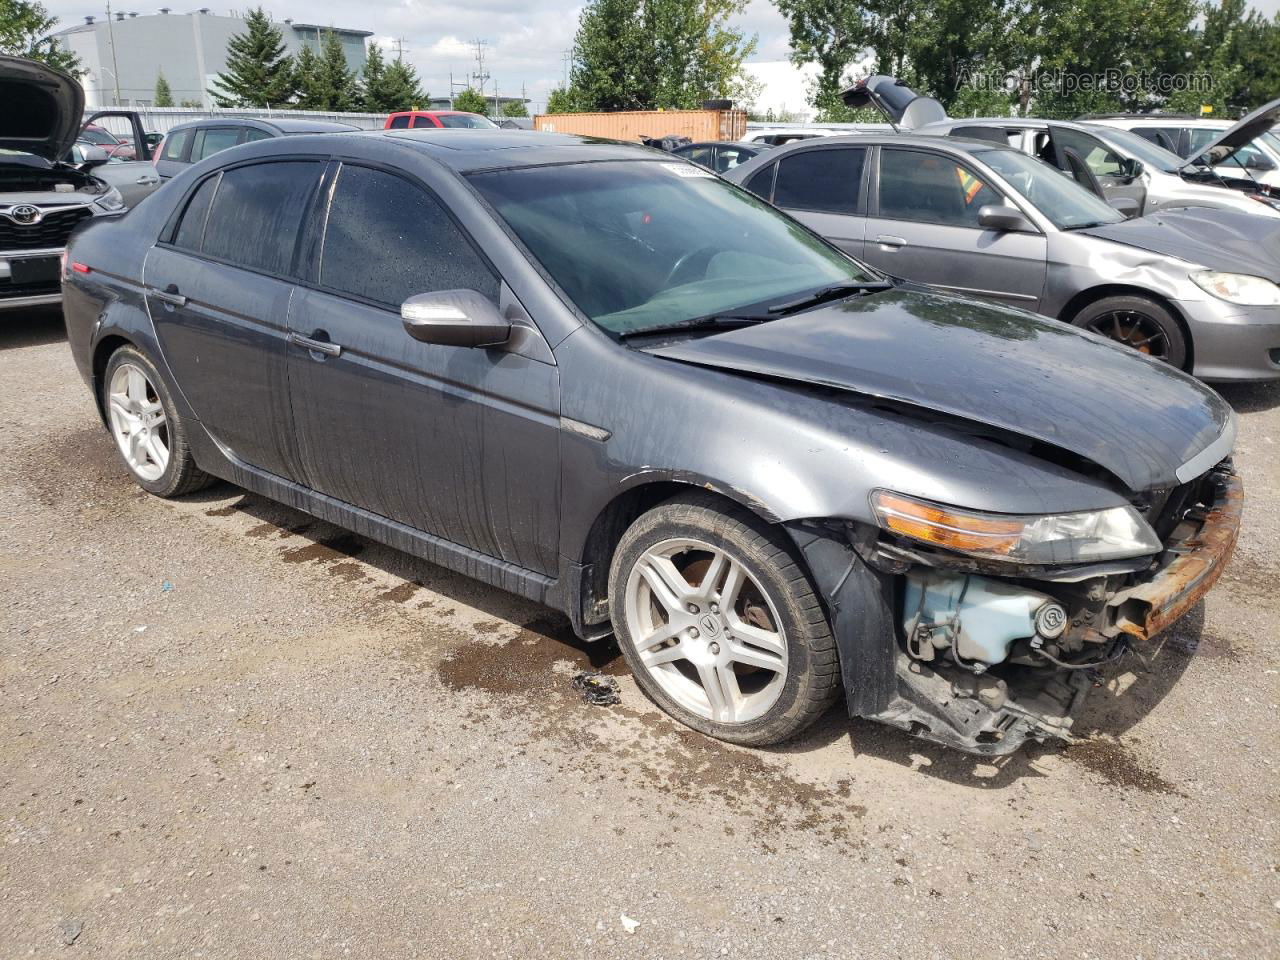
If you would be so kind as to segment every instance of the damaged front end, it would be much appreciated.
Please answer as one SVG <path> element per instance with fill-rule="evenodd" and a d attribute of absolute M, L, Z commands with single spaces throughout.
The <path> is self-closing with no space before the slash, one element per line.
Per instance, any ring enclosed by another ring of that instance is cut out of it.
<path fill-rule="evenodd" d="M 1026 740 L 1070 740 L 1074 715 L 1098 679 L 1097 670 L 1168 628 L 1202 598 L 1220 576 L 1235 547 L 1243 499 L 1241 482 L 1227 460 L 1203 476 L 1149 499 L 1143 517 L 1159 539 L 1159 551 L 1127 559 L 1072 564 L 1012 563 L 939 548 L 911 536 L 909 525 L 889 530 L 850 525 L 844 527 L 844 561 L 832 538 L 811 527 L 792 531 L 830 605 L 851 714 L 883 722 L 967 752 L 988 755 L 1010 754 Z M 996 527 L 982 533 L 989 540 L 1005 535 Z M 852 576 L 860 566 L 876 576 Z"/>

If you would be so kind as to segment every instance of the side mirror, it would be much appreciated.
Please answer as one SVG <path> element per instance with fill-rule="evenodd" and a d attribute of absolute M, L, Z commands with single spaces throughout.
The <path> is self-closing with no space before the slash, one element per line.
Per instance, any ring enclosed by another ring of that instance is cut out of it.
<path fill-rule="evenodd" d="M 402 303 L 401 314 L 404 327 L 411 337 L 425 343 L 466 347 L 490 347 L 502 345 L 510 338 L 512 326 L 491 300 L 474 290 L 449 290 L 415 295 Z"/>
<path fill-rule="evenodd" d="M 1250 153 L 1247 158 L 1244 165 L 1246 169 L 1267 172 L 1271 171 L 1276 169 L 1276 164 L 1269 158 L 1259 153 Z"/>
<path fill-rule="evenodd" d="M 1135 217 L 1139 214 L 1141 207 L 1140 203 L 1136 199 L 1129 197 L 1114 197 L 1108 201 L 1110 206 L 1127 218 L 1131 218 Z"/>
<path fill-rule="evenodd" d="M 106 150 L 98 145 L 85 143 L 76 145 L 80 155 L 80 166 L 83 171 L 108 163 L 110 158 Z"/>
<path fill-rule="evenodd" d="M 982 227 L 1003 232 L 1036 232 L 1036 228 L 1022 212 L 1013 206 L 1005 205 L 985 205 L 979 209 L 978 223 Z"/>

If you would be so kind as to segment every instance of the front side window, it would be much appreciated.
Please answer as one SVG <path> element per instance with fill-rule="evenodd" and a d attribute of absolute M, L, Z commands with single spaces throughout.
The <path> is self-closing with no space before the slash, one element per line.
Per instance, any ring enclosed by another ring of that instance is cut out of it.
<path fill-rule="evenodd" d="M 423 189 L 394 174 L 346 164 L 340 170 L 331 203 L 323 245 L 319 282 L 329 289 L 396 308 L 416 294 L 455 289 L 475 290 L 498 302 L 498 279 L 438 202 Z"/>
<path fill-rule="evenodd" d="M 866 151 L 864 147 L 807 150 L 787 155 L 779 161 L 773 196 L 773 203 L 779 207 L 841 214 L 856 214 Z"/>
<path fill-rule="evenodd" d="M 236 145 L 239 139 L 240 131 L 237 127 L 216 127 L 197 130 L 191 153 L 191 162 L 196 162 Z"/>
<path fill-rule="evenodd" d="M 1179 128 L 1135 127 L 1131 131 L 1146 140 L 1172 152 L 1178 152 L 1178 144 L 1181 132 Z"/>
<path fill-rule="evenodd" d="M 680 162 L 629 160 L 558 165 L 474 174 L 468 178 L 571 301 L 600 327 L 614 334 L 625 334 L 786 300 L 823 286 L 879 280 L 846 255 L 764 202 L 708 172 Z"/>
<path fill-rule="evenodd" d="M 1003 196 L 968 167 L 947 156 L 915 150 L 886 148 L 881 150 L 879 188 L 879 217 L 980 229 L 979 212 L 983 205 L 1003 203 Z"/>
<path fill-rule="evenodd" d="M 1007 184 L 1060 229 L 1065 230 L 1123 221 L 1125 217 L 1090 191 L 1053 168 L 1019 151 L 1007 150 L 987 150 L 974 153 L 975 158 L 994 170 Z"/>
<path fill-rule="evenodd" d="M 309 161 L 287 161 L 256 164 L 224 170 L 205 228 L 202 249 L 204 254 L 270 274 L 286 274 L 292 271 L 293 255 L 301 225 L 322 170 L 321 163 Z"/>

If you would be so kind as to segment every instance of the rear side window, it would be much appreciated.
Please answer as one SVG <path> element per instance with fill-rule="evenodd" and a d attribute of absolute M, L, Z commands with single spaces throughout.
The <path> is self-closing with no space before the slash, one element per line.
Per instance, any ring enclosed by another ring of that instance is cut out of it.
<path fill-rule="evenodd" d="M 245 143 L 257 141 L 271 138 L 272 136 L 269 132 L 256 128 L 245 128 L 244 139 Z"/>
<path fill-rule="evenodd" d="M 202 250 L 204 254 L 267 273 L 286 274 L 291 270 L 293 254 L 301 224 L 322 169 L 319 162 L 288 161 L 250 165 L 224 171 L 206 226 Z"/>
<path fill-rule="evenodd" d="M 333 195 L 322 252 L 320 284 L 333 290 L 398 308 L 403 301 L 416 294 L 451 289 L 474 289 L 497 302 L 499 281 L 438 202 L 424 190 L 398 176 L 359 166 L 343 165 Z"/>
<path fill-rule="evenodd" d="M 410 117 L 406 115 L 400 115 L 392 118 L 387 128 L 395 129 L 408 128 L 409 126 Z"/>
<path fill-rule="evenodd" d="M 858 199 L 866 152 L 865 147 L 807 150 L 784 157 L 779 162 L 773 197 L 774 204 L 779 207 L 827 212 L 837 214 L 856 214 L 858 210 Z"/>
<path fill-rule="evenodd" d="M 192 135 L 192 129 L 183 129 L 170 134 L 164 141 L 164 150 L 162 156 L 164 160 L 181 161 L 186 146 Z"/>
<path fill-rule="evenodd" d="M 1178 147 L 1180 139 L 1181 129 L 1174 128 L 1135 127 L 1132 132 L 1174 153 L 1180 153 Z"/>
<path fill-rule="evenodd" d="M 744 188 L 750 192 L 767 201 L 771 199 L 774 175 L 777 164 L 768 164 L 751 176 L 744 184 Z"/>
<path fill-rule="evenodd" d="M 197 252 L 201 250 L 206 222 L 210 206 L 216 191 L 218 179 L 216 175 L 208 178 L 199 186 L 189 201 L 173 239 L 174 246 Z"/>
<path fill-rule="evenodd" d="M 203 159 L 236 145 L 239 139 L 240 129 L 236 127 L 217 127 L 197 130 L 190 157 L 192 163 L 198 162 Z"/>
<path fill-rule="evenodd" d="M 1021 131 L 1016 129 L 1007 130 L 1003 128 L 986 126 L 964 126 L 954 128 L 949 135 L 954 137 L 981 140 L 1007 146 L 1018 147 L 1021 139 Z"/>
<path fill-rule="evenodd" d="M 412 128 L 433 128 L 437 125 L 431 119 L 425 116 L 414 116 L 412 119 Z"/>
<path fill-rule="evenodd" d="M 1003 203 L 1003 197 L 968 168 L 948 157 L 921 151 L 893 149 L 883 149 L 881 153 L 879 197 L 879 216 L 883 218 L 932 223 L 980 229 L 979 212 L 983 205 Z"/>

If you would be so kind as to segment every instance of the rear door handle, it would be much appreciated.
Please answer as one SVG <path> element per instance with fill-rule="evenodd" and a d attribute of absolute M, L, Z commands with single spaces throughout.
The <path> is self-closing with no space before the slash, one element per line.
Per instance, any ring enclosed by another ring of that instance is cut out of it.
<path fill-rule="evenodd" d="M 151 185 L 159 182 L 159 178 L 145 175 L 138 177 L 135 183 L 138 185 Z"/>
<path fill-rule="evenodd" d="M 295 333 L 291 333 L 286 337 L 289 343 L 329 357 L 337 357 L 341 355 L 342 347 L 335 343 L 308 338 Z"/>
<path fill-rule="evenodd" d="M 888 248 L 896 249 L 907 245 L 907 240 L 901 237 L 886 235 L 880 235 L 876 237 L 876 242 L 882 246 Z"/>
<path fill-rule="evenodd" d="M 168 290 L 163 290 L 152 288 L 151 295 L 157 299 L 167 304 L 181 307 L 187 304 L 188 298 L 176 292 L 176 289 Z"/>

